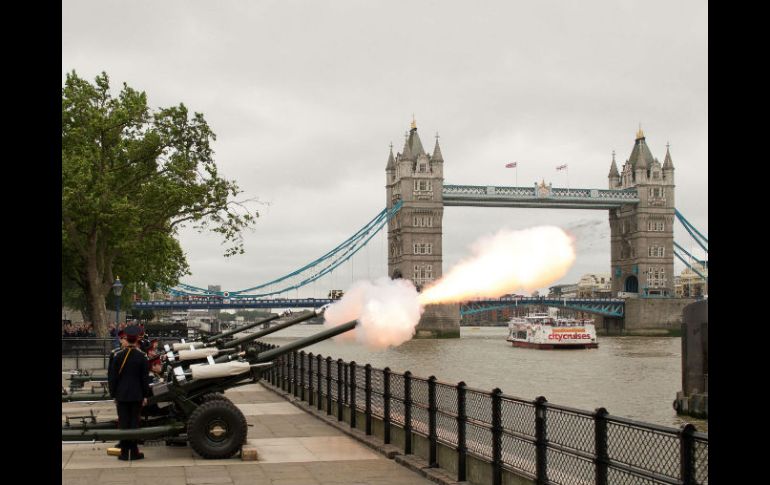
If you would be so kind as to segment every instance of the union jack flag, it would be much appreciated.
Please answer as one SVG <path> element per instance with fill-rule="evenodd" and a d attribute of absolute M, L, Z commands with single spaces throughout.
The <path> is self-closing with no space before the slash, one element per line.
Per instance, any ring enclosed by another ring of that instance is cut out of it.
<path fill-rule="evenodd" d="M 505 165 L 506 168 L 516 168 L 517 166 L 517 162 L 512 162 Z"/>
<path fill-rule="evenodd" d="M 567 164 L 562 164 L 564 165 L 557 166 L 556 169 L 557 171 L 567 169 Z"/>

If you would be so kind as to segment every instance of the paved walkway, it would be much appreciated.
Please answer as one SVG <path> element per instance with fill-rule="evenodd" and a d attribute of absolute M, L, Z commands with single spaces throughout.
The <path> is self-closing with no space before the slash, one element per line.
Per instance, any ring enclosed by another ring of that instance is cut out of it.
<path fill-rule="evenodd" d="M 167 447 L 162 443 L 149 443 L 140 447 L 146 459 L 134 462 L 124 462 L 106 454 L 106 449 L 115 443 L 62 444 L 62 485 L 193 485 L 216 484 L 248 485 L 428 485 L 434 483 L 388 459 L 300 409 L 258 384 L 251 384 L 230 390 L 225 394 L 243 411 L 249 425 L 247 438 L 249 444 L 257 449 L 259 461 L 243 461 L 239 458 L 224 460 L 204 460 L 188 447 Z M 112 402 L 101 402 L 90 405 L 75 403 L 62 403 L 62 415 L 84 415 L 93 411 L 99 421 L 117 418 Z"/>

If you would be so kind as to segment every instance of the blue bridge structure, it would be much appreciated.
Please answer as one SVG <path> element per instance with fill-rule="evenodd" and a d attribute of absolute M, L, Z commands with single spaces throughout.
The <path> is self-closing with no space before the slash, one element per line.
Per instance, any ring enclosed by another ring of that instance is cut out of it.
<path fill-rule="evenodd" d="M 315 309 L 334 302 L 336 300 L 325 298 L 281 298 L 265 299 L 243 298 L 187 298 L 172 300 L 144 301 L 134 303 L 134 308 L 138 310 L 210 310 L 269 309 L 287 309 L 310 308 Z M 496 299 L 479 299 L 466 302 L 460 305 L 460 315 L 467 315 L 494 310 L 520 306 L 537 305 L 576 310 L 603 316 L 620 318 L 624 317 L 625 300 L 618 298 L 562 298 L 532 297 L 512 298 L 505 297 Z"/>

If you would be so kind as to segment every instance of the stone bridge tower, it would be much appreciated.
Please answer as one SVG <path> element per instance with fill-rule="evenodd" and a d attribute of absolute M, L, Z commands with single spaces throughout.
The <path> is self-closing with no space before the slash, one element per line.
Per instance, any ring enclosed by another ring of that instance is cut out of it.
<path fill-rule="evenodd" d="M 619 292 L 637 293 L 641 296 L 674 296 L 673 227 L 675 214 L 674 181 L 674 168 L 668 146 L 663 165 L 653 157 L 646 143 L 644 134 L 640 127 L 630 156 L 619 173 L 615 160 L 614 151 L 609 176 L 609 189 L 636 188 L 640 202 L 610 210 L 612 291 L 614 297 Z"/>
<path fill-rule="evenodd" d="M 388 272 L 390 277 L 410 279 L 418 289 L 442 276 L 443 161 L 437 135 L 432 156 L 424 151 L 414 119 L 406 136 L 403 150 L 394 157 L 392 145 L 386 167 L 386 207 L 391 208 L 400 199 L 403 204 L 401 210 L 390 220 L 388 228 Z M 428 306 L 417 327 L 416 337 L 440 338 L 447 337 L 459 337 L 459 304 Z"/>

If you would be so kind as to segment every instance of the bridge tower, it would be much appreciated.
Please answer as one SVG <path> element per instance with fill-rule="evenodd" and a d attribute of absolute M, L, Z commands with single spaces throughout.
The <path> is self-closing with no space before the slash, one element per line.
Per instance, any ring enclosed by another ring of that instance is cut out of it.
<path fill-rule="evenodd" d="M 442 276 L 443 160 L 437 135 L 432 156 L 425 152 L 413 119 L 410 131 L 406 133 L 403 150 L 394 157 L 392 144 L 386 167 L 386 204 L 389 209 L 399 200 L 403 203 L 401 210 L 390 220 L 388 228 L 388 273 L 391 278 L 405 278 L 413 281 L 418 290 L 430 282 Z M 417 327 L 416 337 L 438 338 L 459 337 L 459 304 L 442 305 L 428 305 Z"/>
<path fill-rule="evenodd" d="M 610 209 L 612 291 L 614 297 L 619 292 L 637 293 L 641 296 L 655 295 L 674 297 L 673 228 L 675 214 L 674 181 L 674 168 L 668 146 L 663 165 L 653 157 L 646 143 L 645 136 L 640 127 L 630 156 L 619 173 L 615 160 L 614 151 L 609 176 L 609 189 L 637 188 L 639 203 L 623 205 L 620 209 Z"/>

